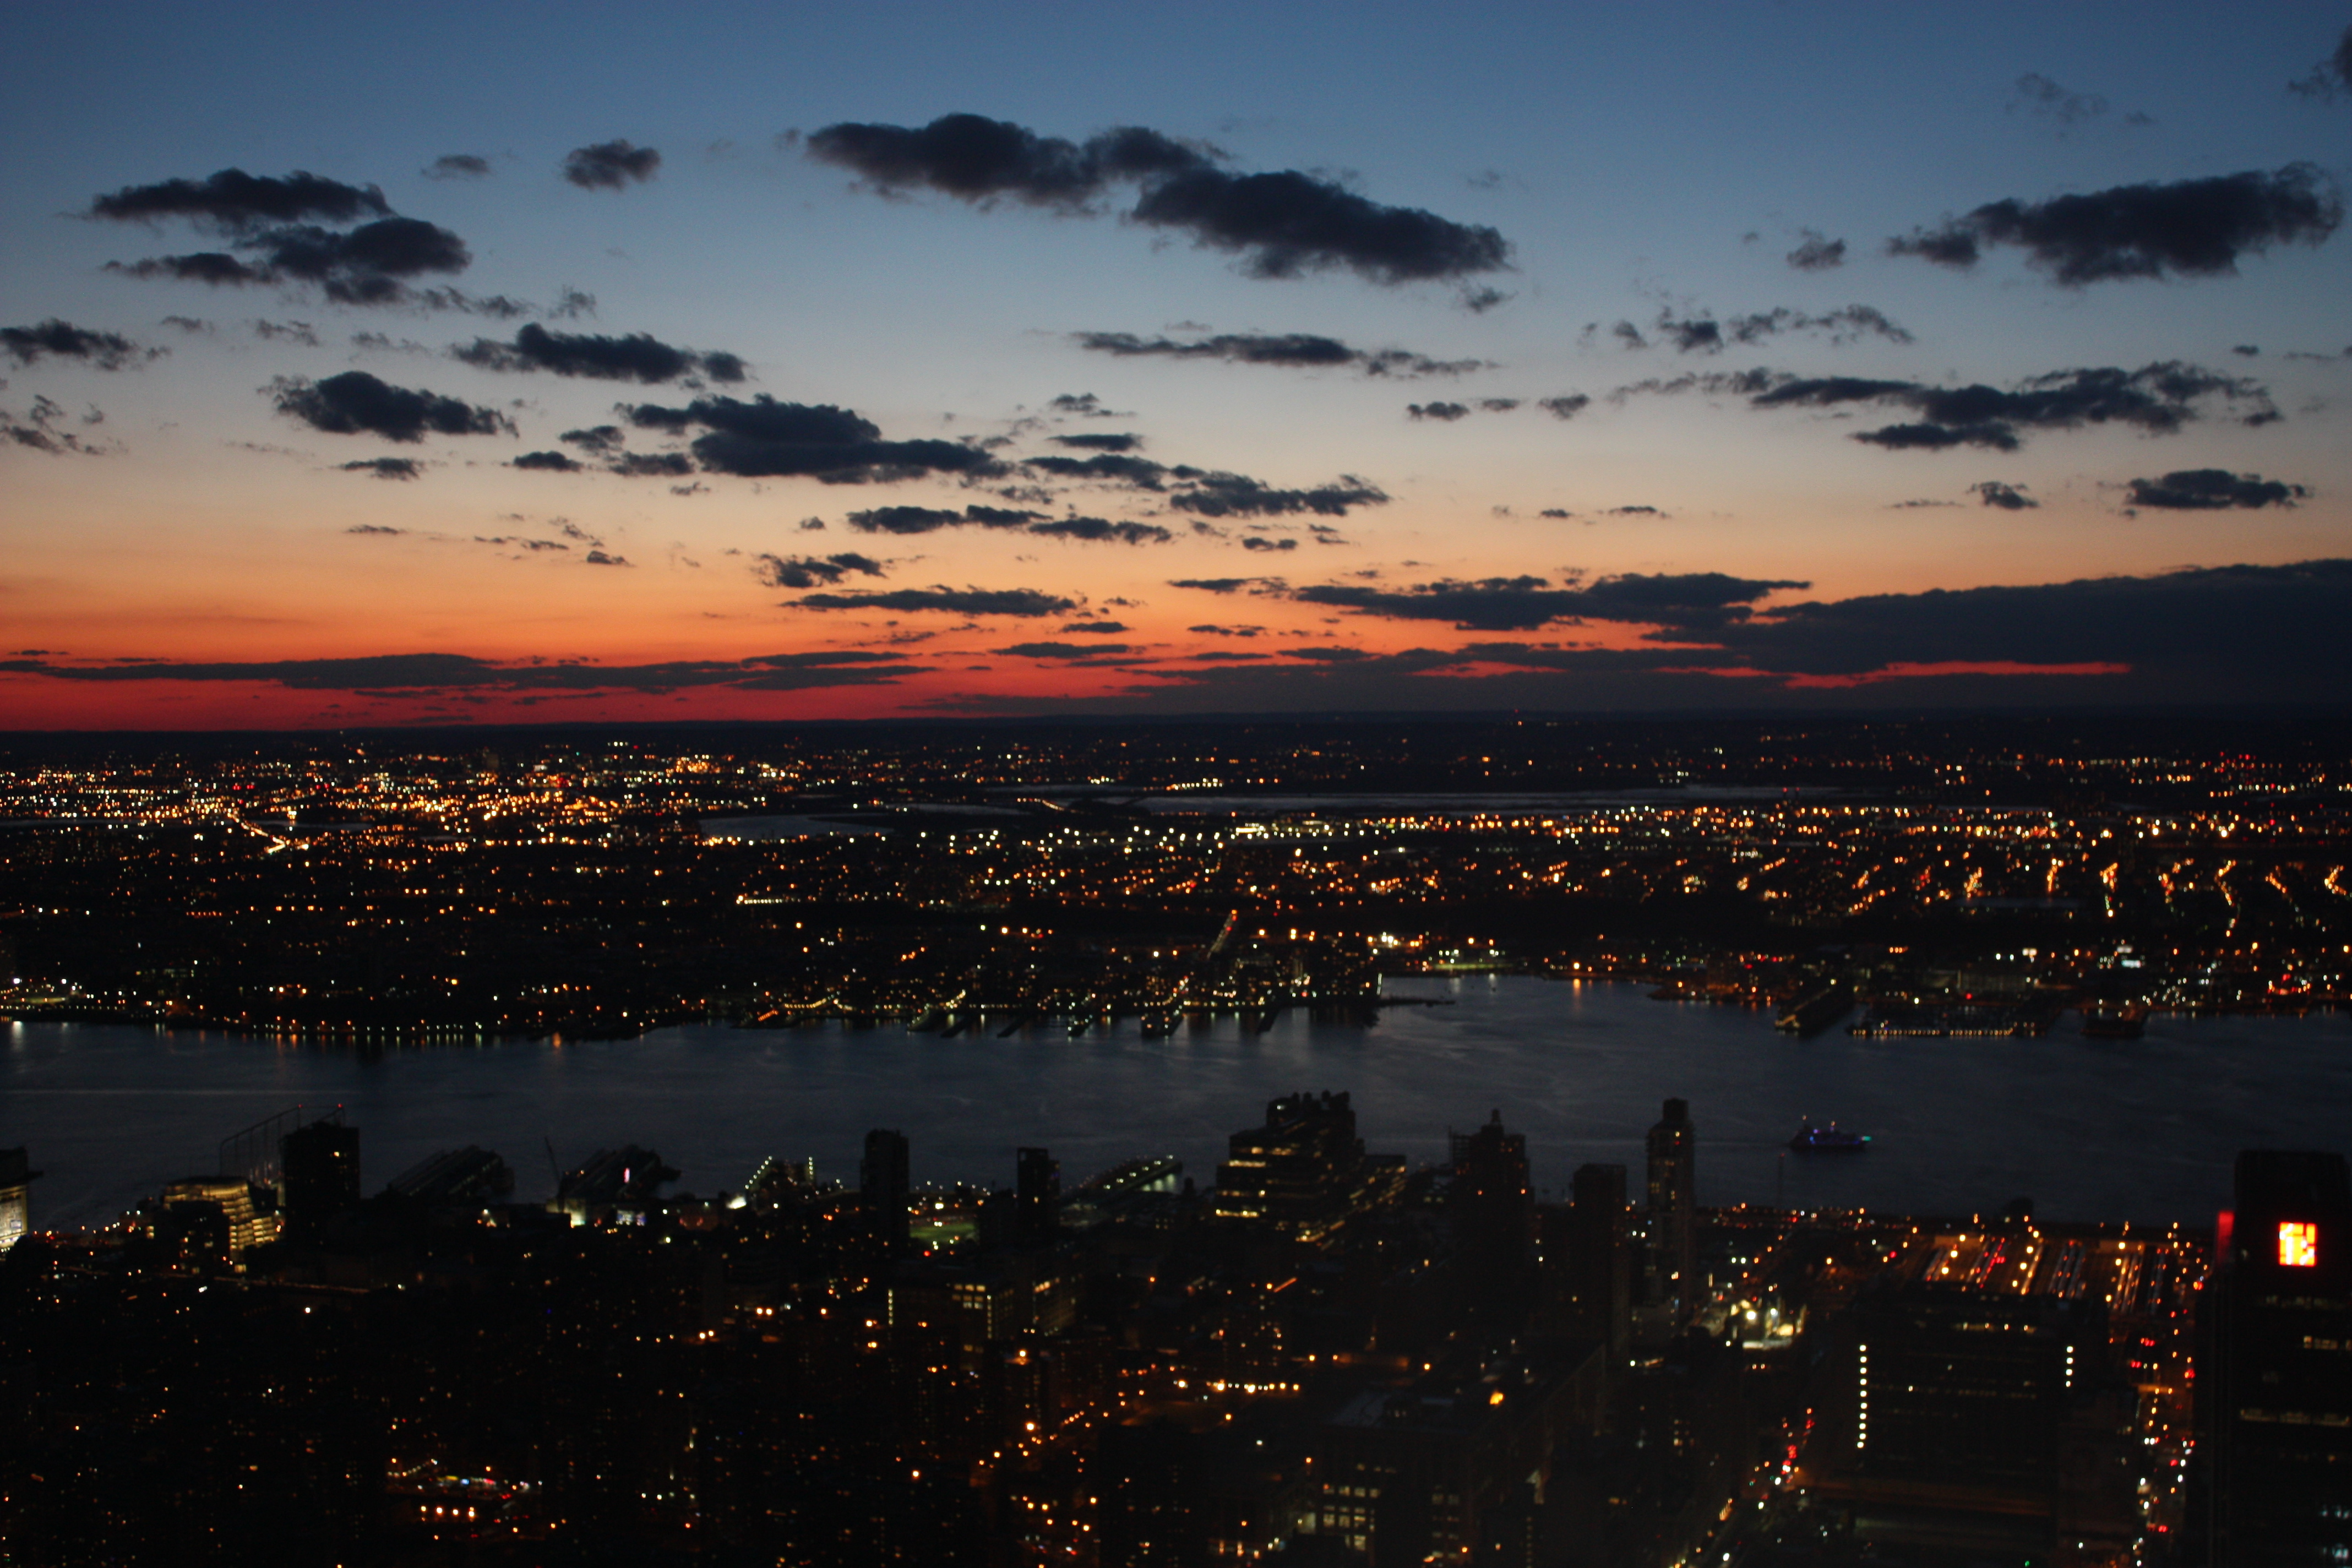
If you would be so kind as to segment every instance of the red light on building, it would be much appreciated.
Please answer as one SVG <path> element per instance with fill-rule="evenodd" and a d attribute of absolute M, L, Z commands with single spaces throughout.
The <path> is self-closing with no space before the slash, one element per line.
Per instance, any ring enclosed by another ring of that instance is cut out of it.
<path fill-rule="evenodd" d="M 2278 1227 L 2278 1262 L 2282 1267 L 2315 1268 L 2317 1264 L 2317 1225 L 2305 1221 L 2282 1221 Z"/>

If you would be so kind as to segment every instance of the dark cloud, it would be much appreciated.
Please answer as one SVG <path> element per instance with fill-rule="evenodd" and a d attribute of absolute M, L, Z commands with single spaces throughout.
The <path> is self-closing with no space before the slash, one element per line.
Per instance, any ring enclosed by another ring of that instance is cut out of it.
<path fill-rule="evenodd" d="M 1810 586 L 1802 582 L 1738 578 L 1717 572 L 1673 574 L 1630 574 L 1555 589 L 1547 579 L 1528 575 L 1473 581 L 1442 580 L 1397 591 L 1344 584 L 1312 585 L 1291 592 L 1294 600 L 1388 618 L 1449 622 L 1460 628 L 1488 631 L 1532 629 L 1560 620 L 1593 619 L 1657 625 L 1683 630 L 1710 630 L 1748 616 L 1755 602 L 1778 590 Z"/>
<path fill-rule="evenodd" d="M 1081 459 L 1050 456 L 1024 459 L 1022 466 L 1032 472 L 1059 479 L 1118 483 L 1150 490 L 1160 490 L 1171 470 L 1165 465 L 1129 455 L 1106 453 Z M 1172 471 L 1180 477 L 1202 472 L 1181 466 Z"/>
<path fill-rule="evenodd" d="M 26 415 L 20 417 L 5 410 L 0 410 L 0 436 L 21 447 L 52 455 L 65 454 L 100 455 L 109 449 L 105 445 L 89 442 L 68 426 L 65 407 L 45 395 L 37 395 Z M 85 417 L 83 424 L 99 423 L 99 418 Z"/>
<path fill-rule="evenodd" d="M 2352 92 L 2352 26 L 2347 26 L 2340 38 L 2333 54 L 2315 66 L 2306 76 L 2289 84 L 2290 90 L 2304 96 L 2332 100 L 2339 94 Z"/>
<path fill-rule="evenodd" d="M 693 462 L 683 453 L 627 453 L 616 454 L 607 467 L 610 472 L 627 478 L 686 478 L 695 471 Z"/>
<path fill-rule="evenodd" d="M 400 528 L 383 525 L 362 523 L 348 527 L 342 531 L 346 535 L 404 536 L 408 531 Z"/>
<path fill-rule="evenodd" d="M 1097 395 L 1088 393 L 1078 395 L 1058 395 L 1049 401 L 1048 407 L 1057 412 L 1085 417 L 1114 417 L 1122 416 L 1105 407 Z"/>
<path fill-rule="evenodd" d="M 2033 666 L 2115 664 L 2133 667 L 2142 698 L 2174 702 L 2207 700 L 2227 692 L 2259 700 L 2338 700 L 2352 668 L 2352 642 L 2337 631 L 2352 610 L 2352 560 L 2180 571 L 2152 577 L 2114 577 L 2051 584 L 1889 595 L 1780 606 L 1766 616 L 1726 626 L 1714 639 L 1754 668 L 1803 675 L 1855 675 L 1949 663 L 2002 663 Z"/>
<path fill-rule="evenodd" d="M 53 317 L 31 326 L 0 328 L 0 352 L 19 365 L 30 366 L 46 356 L 75 360 L 102 371 L 117 371 L 169 352 L 162 349 L 144 350 L 131 340 L 118 333 L 79 327 Z"/>
<path fill-rule="evenodd" d="M 320 347 L 320 340 L 315 331 L 309 323 L 299 321 L 275 322 L 264 320 L 257 320 L 252 323 L 255 336 L 266 342 L 288 342 L 309 347 Z"/>
<path fill-rule="evenodd" d="M 1271 538 L 1256 535 L 1248 535 L 1240 540 L 1241 546 L 1246 550 L 1260 552 L 1281 552 L 1293 551 L 1297 548 L 1297 541 L 1292 538 Z"/>
<path fill-rule="evenodd" d="M 1077 607 L 1076 600 L 1034 589 L 995 589 L 937 587 L 861 593 L 814 593 L 786 603 L 798 607 L 828 610 L 866 609 L 905 613 L 935 611 L 971 616 L 999 616 L 1033 618 L 1066 614 Z"/>
<path fill-rule="evenodd" d="M 562 472 L 582 472 L 585 466 L 562 452 L 551 450 L 544 450 L 520 454 L 511 460 L 510 467 L 521 469 Z"/>
<path fill-rule="evenodd" d="M 1344 475 L 1331 484 L 1303 489 L 1271 489 L 1255 478 L 1213 471 L 1191 479 L 1171 496 L 1171 506 L 1202 516 L 1223 518 L 1312 513 L 1326 516 L 1344 516 L 1352 507 L 1386 504 L 1390 498 L 1381 489 L 1354 476 Z"/>
<path fill-rule="evenodd" d="M 1802 271 L 1826 271 L 1843 266 L 1847 253 L 1847 243 L 1843 238 L 1832 239 L 1814 230 L 1801 230 L 1801 243 L 1786 256 L 1787 264 L 1792 268 Z"/>
<path fill-rule="evenodd" d="M 1244 176 L 1204 166 L 1147 185 L 1131 216 L 1136 222 L 1188 230 L 1199 245 L 1242 255 L 1249 275 L 1275 279 L 1341 266 L 1381 284 L 1457 279 L 1506 267 L 1510 248 L 1497 229 L 1451 222 L 1425 210 L 1381 205 L 1330 182 L 1293 171 Z"/>
<path fill-rule="evenodd" d="M 1128 453 L 1139 449 L 1142 444 L 1141 437 L 1129 433 L 1104 433 L 1058 436 L 1050 438 L 1054 444 L 1074 449 L 1114 453 Z"/>
<path fill-rule="evenodd" d="M 704 470 L 749 477 L 811 477 L 827 484 L 887 482 L 939 472 L 986 475 L 1003 471 L 1000 464 L 977 447 L 942 440 L 885 441 L 875 425 L 846 408 L 779 402 L 764 394 L 749 402 L 723 396 L 699 399 L 682 408 L 643 404 L 622 409 L 635 426 L 681 433 L 698 425 L 706 431 L 690 444 L 695 459 Z"/>
<path fill-rule="evenodd" d="M 1032 523 L 1024 531 L 1030 534 L 1085 542 L 1111 542 L 1133 545 L 1172 542 L 1174 535 L 1164 527 L 1130 521 L 1116 521 L 1096 517 L 1072 517 Z"/>
<path fill-rule="evenodd" d="M 1520 405 L 1521 399 L 1495 397 L 1481 399 L 1478 405 L 1484 412 L 1499 413 L 1512 411 Z"/>
<path fill-rule="evenodd" d="M 603 425 L 591 427 L 578 428 L 562 432 L 558 439 L 589 452 L 604 455 L 619 451 L 625 444 L 625 434 L 617 426 Z"/>
<path fill-rule="evenodd" d="M 1655 324 L 1656 331 L 1681 353 L 1717 353 L 1728 344 L 1753 345 L 1786 332 L 1823 333 L 1832 343 L 1843 344 L 1870 335 L 1905 345 L 1916 342 L 1912 334 L 1874 308 L 1857 304 L 1816 315 L 1785 307 L 1720 319 L 1704 316 L 1675 317 L 1671 310 L 1662 310 Z"/>
<path fill-rule="evenodd" d="M 451 350 L 457 358 L 479 368 L 501 372 L 545 371 L 566 376 L 657 384 L 701 372 L 717 382 L 740 382 L 745 373 L 740 359 L 731 354 L 705 354 L 663 343 L 645 332 L 618 336 L 555 332 L 534 322 L 521 326 L 511 343 L 484 339 Z"/>
<path fill-rule="evenodd" d="M 350 371 L 315 382 L 303 378 L 282 379 L 261 390 L 275 398 L 277 409 L 328 434 L 374 434 L 397 442 L 416 442 L 428 433 L 453 436 L 513 433 L 513 423 L 496 409 L 476 406 L 434 393 L 394 386 L 365 372 Z"/>
<path fill-rule="evenodd" d="M 1484 640 L 1450 651 L 1418 648 L 1352 661 L 1164 668 L 1120 699 L 1009 700 L 1000 706 L 1034 710 L 1079 706 L 1104 711 L 1659 710 L 1735 707 L 1883 709 L 1889 703 L 1956 707 L 2310 703 L 2337 708 L 2352 680 L 2352 642 L 2338 631 L 2352 616 L 2352 560 L 2321 560 L 2278 566 L 2242 565 L 2032 585 L 1895 594 L 1780 606 L 1692 637 L 1677 630 L 1652 636 L 1653 646 L 1619 649 Z"/>
<path fill-rule="evenodd" d="M 1408 405 L 1408 413 L 1411 419 L 1451 422 L 1466 417 L 1472 412 L 1465 405 L 1448 402 L 1433 402 L 1426 405 L 1417 404 Z"/>
<path fill-rule="evenodd" d="M 2105 115 L 2109 110 L 2109 101 L 2102 95 L 2071 91 L 2042 73 L 2034 72 L 2020 76 L 2014 84 L 2008 107 L 2012 114 L 2021 108 L 2066 128 Z"/>
<path fill-rule="evenodd" d="M 1129 628 L 1126 625 L 1115 620 L 1078 620 L 1063 625 L 1058 630 L 1066 634 L 1114 635 L 1126 632 Z"/>
<path fill-rule="evenodd" d="M 1296 647 L 1284 650 L 1285 657 L 1328 664 L 1351 663 L 1376 657 L 1360 648 L 1340 646 Z"/>
<path fill-rule="evenodd" d="M 2265 253 L 2274 243 L 2322 244 L 2343 221 L 2344 204 L 2334 184 L 2313 163 L 2294 163 L 2270 174 L 2256 171 L 2166 184 L 2143 184 L 2029 204 L 2011 199 L 1981 205 L 1966 216 L 1887 242 L 1888 252 L 1959 268 L 1973 267 L 1988 246 L 2016 246 L 2062 284 L 2074 286 L 2121 279 L 2233 274 L 2242 255 Z"/>
<path fill-rule="evenodd" d="M 388 216 L 392 210 L 377 186 L 355 186 L 299 171 L 281 178 L 256 176 L 230 167 L 200 181 L 178 178 L 142 186 L 131 186 L 94 199 L 87 216 L 123 221 L 152 221 L 166 217 L 187 218 L 231 230 L 312 219 L 346 224 L 368 214 Z"/>
<path fill-rule="evenodd" d="M 1572 394 L 1539 399 L 1536 405 L 1559 419 L 1565 420 L 1572 418 L 1590 405 L 1591 400 L 1590 396 L 1582 394 Z"/>
<path fill-rule="evenodd" d="M 655 149 L 636 147 L 625 139 L 575 148 L 564 157 L 562 172 L 565 179 L 580 188 L 620 190 L 632 182 L 650 182 L 661 164 L 661 155 Z"/>
<path fill-rule="evenodd" d="M 201 319 L 174 314 L 163 318 L 161 324 L 173 327 L 184 332 L 194 334 L 210 333 L 214 329 L 210 321 Z"/>
<path fill-rule="evenodd" d="M 1666 515 L 1660 508 L 1652 505 L 1636 503 L 1621 505 L 1602 510 L 1601 516 L 1647 516 L 1663 517 Z"/>
<path fill-rule="evenodd" d="M 1187 339 L 1145 338 L 1128 332 L 1090 331 L 1072 334 L 1082 348 L 1119 357 L 1164 357 L 1181 359 L 1212 359 L 1230 363 L 1297 368 L 1353 367 L 1369 376 L 1412 378 L 1433 375 L 1457 375 L 1489 367 L 1479 360 L 1443 361 L 1401 349 L 1363 350 L 1326 336 L 1305 333 L 1227 333 Z"/>
<path fill-rule="evenodd" d="M 1986 480 L 1969 488 L 1979 496 L 1982 506 L 2014 511 L 2039 508 L 2039 501 L 2023 493 L 2023 488 L 1995 480 Z"/>
<path fill-rule="evenodd" d="M 2264 388 L 2252 380 L 2226 376 L 2178 362 L 2161 362 L 2131 372 L 2114 367 L 2053 372 L 2028 379 L 2005 391 L 1980 384 L 1955 388 L 1852 377 L 1792 378 L 1762 372 L 1747 374 L 1768 384 L 1759 390 L 1749 384 L 1706 388 L 1748 392 L 1754 408 L 1796 405 L 1832 407 L 1852 404 L 1895 404 L 1916 411 L 1920 420 L 1857 433 L 1853 439 L 1888 448 L 1940 450 L 1965 445 L 2006 451 L 2018 449 L 2021 433 L 2118 422 L 2151 434 L 2170 434 L 2200 416 L 2200 405 L 2211 398 L 2253 405 L 2246 423 L 2263 424 L 2279 417 Z M 1682 386 L 1651 383 L 1622 391 L 1678 391 Z"/>
<path fill-rule="evenodd" d="M 1287 591 L 1287 584 L 1279 578 L 1259 577 L 1226 577 L 1222 578 L 1171 580 L 1171 586 L 1225 595 L 1246 591 L 1254 595 L 1279 594 Z"/>
<path fill-rule="evenodd" d="M 32 661 L 0 663 L 0 671 L 91 682 L 152 680 L 268 683 L 296 690 L 330 691 L 505 690 L 654 691 L 711 687 L 777 689 L 878 683 L 927 670 L 906 663 L 904 655 L 847 650 L 761 656 L 736 661 L 698 660 L 629 666 L 550 662 L 500 665 L 462 655 L 432 653 L 240 663 L 187 663 L 157 659 L 78 666 Z"/>
<path fill-rule="evenodd" d="M 478 155 L 458 153 L 443 155 L 421 171 L 425 178 L 438 180 L 483 178 L 490 174 L 492 167 L 488 160 Z"/>
<path fill-rule="evenodd" d="M 753 557 L 752 573 L 765 587 L 801 590 L 836 584 L 851 574 L 877 578 L 887 575 L 882 563 L 856 552 L 840 552 L 823 557 L 806 556 L 783 556 L 763 552 Z"/>
<path fill-rule="evenodd" d="M 633 564 L 624 557 L 611 554 L 604 550 L 592 548 L 583 557 L 583 563 L 592 565 L 627 567 Z"/>
<path fill-rule="evenodd" d="M 235 287 L 275 285 L 292 282 L 316 284 L 329 299 L 346 304 L 382 305 L 434 300 L 411 289 L 404 279 L 430 273 L 457 273 L 470 265 L 470 253 L 457 234 L 418 218 L 388 217 L 343 232 L 310 225 L 244 231 L 230 242 L 247 258 L 214 251 L 151 258 L 133 263 L 108 262 L 107 269 L 142 279 L 160 279 Z"/>
<path fill-rule="evenodd" d="M 1212 663 L 1240 663 L 1269 660 L 1274 656 L 1261 652 L 1211 649 L 1178 656 L 1194 661 Z"/>
<path fill-rule="evenodd" d="M 990 650 L 999 655 L 1059 661 L 1087 660 L 1139 652 L 1133 645 L 1119 643 L 1080 644 L 1055 641 L 1040 641 L 1017 644 Z"/>
<path fill-rule="evenodd" d="M 2171 471 L 2158 479 L 2135 479 L 2128 482 L 2126 506 L 2177 510 L 2204 510 L 2290 507 L 2311 493 L 2306 487 L 2267 479 L 2253 474 L 2239 475 L 2219 468 Z"/>
<path fill-rule="evenodd" d="M 959 510 L 901 506 L 877 508 L 850 513 L 845 520 L 852 529 L 860 532 L 914 535 L 968 526 L 993 529 L 1019 529 L 1040 520 L 1043 513 L 976 505 Z"/>
<path fill-rule="evenodd" d="M 1623 348 L 1632 351 L 1646 349 L 1649 345 L 1647 340 L 1631 321 L 1620 320 L 1612 325 L 1611 331 Z"/>
<path fill-rule="evenodd" d="M 380 479 L 405 481 L 421 478 L 422 468 L 416 459 L 395 457 L 381 457 L 376 458 L 356 460 L 338 465 L 343 472 L 363 472 Z"/>
<path fill-rule="evenodd" d="M 1380 205 L 1328 180 L 1294 171 L 1243 175 L 1221 167 L 1216 150 L 1136 127 L 1116 128 L 1078 144 L 973 114 L 952 114 L 919 128 L 841 122 L 813 132 L 806 141 L 810 156 L 845 168 L 886 193 L 927 188 L 981 205 L 1005 198 L 1070 213 L 1092 210 L 1115 184 L 1139 187 L 1129 221 L 1188 232 L 1198 245 L 1238 255 L 1252 276 L 1280 279 L 1339 267 L 1381 283 L 1457 279 L 1506 267 L 1509 246 L 1496 229 L 1455 223 L 1423 210 Z"/>

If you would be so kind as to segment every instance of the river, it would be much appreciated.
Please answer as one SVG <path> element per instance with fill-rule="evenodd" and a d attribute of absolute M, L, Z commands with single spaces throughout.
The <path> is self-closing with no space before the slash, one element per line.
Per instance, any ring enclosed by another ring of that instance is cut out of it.
<path fill-rule="evenodd" d="M 220 1139 L 289 1106 L 337 1107 L 358 1127 L 370 1191 L 436 1151 L 476 1142 L 505 1155 L 525 1199 L 551 1191 L 548 1145 L 565 1167 L 624 1142 L 650 1146 L 684 1173 L 674 1191 L 738 1188 L 763 1155 L 814 1156 L 822 1177 L 853 1182 L 865 1131 L 888 1125 L 909 1134 L 916 1181 L 1011 1183 L 1016 1145 L 1048 1146 L 1069 1184 L 1136 1154 L 1174 1154 L 1205 1185 L 1230 1131 L 1257 1121 L 1266 1099 L 1294 1090 L 1348 1089 L 1370 1147 L 1427 1162 L 1495 1110 L 1527 1137 L 1538 1188 L 1559 1193 L 1585 1161 L 1625 1163 L 1639 1191 L 1643 1135 L 1668 1095 L 1691 1101 L 1699 1201 L 1851 1205 L 1920 1214 L 1970 1214 L 2030 1195 L 2045 1217 L 2206 1222 L 2227 1203 L 2231 1159 L 2246 1147 L 2352 1148 L 2352 1016 L 2154 1018 L 2140 1041 L 2085 1040 L 2069 1017 L 2042 1039 L 1861 1039 L 1836 1030 L 1802 1039 L 1775 1034 L 1765 1013 L 1649 1000 L 1638 986 L 1474 975 L 1391 979 L 1387 993 L 1444 1005 L 1389 1007 L 1370 1027 L 1283 1013 L 1265 1035 L 1245 1036 L 1232 1017 L 1147 1041 L 1133 1020 L 1072 1040 L 1060 1026 L 942 1039 L 891 1026 L 775 1032 L 688 1025 L 624 1041 L 491 1043 L 370 1053 L 194 1031 L 38 1022 L 0 1026 L 0 1145 L 30 1147 L 37 1226 L 100 1225 L 173 1178 L 212 1170 Z M 1871 1134 L 1872 1151 L 1854 1156 L 1783 1154 L 1786 1140 L 1808 1116 Z"/>

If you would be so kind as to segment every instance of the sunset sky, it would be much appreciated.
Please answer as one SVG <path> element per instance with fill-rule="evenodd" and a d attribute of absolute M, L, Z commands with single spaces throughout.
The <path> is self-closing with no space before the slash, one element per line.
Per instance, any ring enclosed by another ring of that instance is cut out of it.
<path fill-rule="evenodd" d="M 10 158 L 0 192 L 0 729 L 1103 713 L 1576 711 L 2342 700 L 2352 677 L 2351 10 L 2314 5 L 889 5 L 15 6 L 0 88 Z"/>

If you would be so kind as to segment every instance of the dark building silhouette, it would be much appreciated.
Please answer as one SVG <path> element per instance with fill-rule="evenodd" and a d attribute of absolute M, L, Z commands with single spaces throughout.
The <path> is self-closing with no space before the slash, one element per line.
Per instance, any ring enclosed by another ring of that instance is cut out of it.
<path fill-rule="evenodd" d="M 1647 1132 L 1648 1300 L 1678 1321 L 1696 1306 L 1695 1197 L 1695 1134 L 1685 1099 L 1666 1099 L 1662 1118 Z"/>
<path fill-rule="evenodd" d="M 1522 1322 L 1534 1305 L 1535 1268 L 1535 1207 L 1525 1135 L 1506 1131 L 1497 1110 L 1475 1133 L 1449 1133 L 1452 1171 L 1450 1206 L 1464 1251 L 1474 1310 L 1492 1320 Z"/>
<path fill-rule="evenodd" d="M 362 1191 L 359 1130 L 331 1119 L 321 1119 L 285 1133 L 280 1140 L 279 1162 L 283 1219 L 287 1231 L 297 1240 L 314 1239 L 333 1219 L 358 1207 Z"/>
<path fill-rule="evenodd" d="M 1230 1135 L 1228 1160 L 1220 1165 L 1213 1210 L 1218 1219 L 1262 1222 L 1302 1241 L 1320 1241 L 1358 1205 L 1371 1172 L 1346 1092 L 1302 1093 L 1270 1101 L 1263 1125 Z"/>
<path fill-rule="evenodd" d="M 894 1247 L 905 1245 L 909 1227 L 908 1199 L 911 1191 L 909 1142 L 901 1131 L 875 1128 L 866 1134 L 860 1166 L 860 1197 L 866 1213 L 873 1216 L 885 1238 Z"/>
<path fill-rule="evenodd" d="M 1023 1246 L 1046 1246 L 1055 1240 L 1059 1233 L 1060 1189 L 1058 1164 L 1045 1149 L 1026 1147 L 1017 1150 L 1014 1221 L 1014 1239 Z"/>
<path fill-rule="evenodd" d="M 1559 1212 L 1547 1240 L 1547 1267 L 1554 1273 L 1559 1330 L 1575 1338 L 1596 1341 L 1606 1346 L 1611 1366 L 1622 1366 L 1631 1346 L 1634 1268 L 1629 1234 L 1625 1166 L 1588 1163 L 1573 1173 L 1570 1205 Z M 1548 1255 L 1556 1248 L 1561 1256 L 1556 1259 Z"/>
<path fill-rule="evenodd" d="M 2213 1468 L 2210 1563 L 2232 1566 L 2352 1562 L 2352 1187 L 2344 1156 L 2331 1152 L 2247 1151 L 2235 1161 L 2233 1211 L 2224 1218 L 2217 1289 L 2213 1381 L 2202 1396 Z"/>

